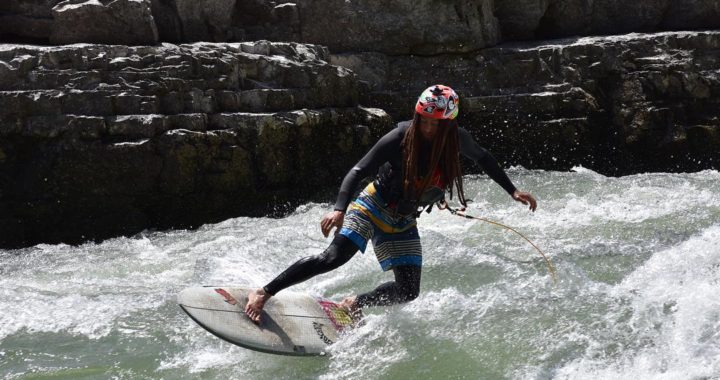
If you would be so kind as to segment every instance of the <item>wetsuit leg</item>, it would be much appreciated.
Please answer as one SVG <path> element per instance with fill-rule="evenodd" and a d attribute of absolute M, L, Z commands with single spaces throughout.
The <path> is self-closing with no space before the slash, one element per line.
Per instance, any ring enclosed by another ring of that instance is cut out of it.
<path fill-rule="evenodd" d="M 306 257 L 299 260 L 292 265 L 264 287 L 264 290 L 271 295 L 275 295 L 278 292 L 286 288 L 307 280 L 317 275 L 330 271 L 339 267 L 349 261 L 358 250 L 358 248 L 351 240 L 344 236 L 340 235 L 336 235 L 329 247 L 320 255 Z"/>
<path fill-rule="evenodd" d="M 357 299 L 357 303 L 359 307 L 372 306 L 384 306 L 412 301 L 419 295 L 421 272 L 421 267 L 412 265 L 397 266 L 392 269 L 395 276 L 395 281 L 388 282 L 381 285 L 371 292 L 358 295 Z"/>

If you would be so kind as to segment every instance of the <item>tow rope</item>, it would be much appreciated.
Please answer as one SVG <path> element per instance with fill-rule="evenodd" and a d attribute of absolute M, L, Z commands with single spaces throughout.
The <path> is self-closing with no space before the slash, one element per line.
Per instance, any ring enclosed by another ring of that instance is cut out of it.
<path fill-rule="evenodd" d="M 544 260 L 552 277 L 554 283 L 556 284 L 557 282 L 555 270 L 550 260 L 546 256 L 535 244 L 522 234 L 513 228 L 500 223 L 485 218 L 473 216 L 465 214 L 465 209 L 455 209 L 449 206 L 449 205 L 444 199 L 437 203 L 438 209 L 443 210 L 448 210 L 452 214 L 468 219 L 472 219 L 486 222 L 509 230 L 520 236 L 530 244 L 537 250 Z"/>

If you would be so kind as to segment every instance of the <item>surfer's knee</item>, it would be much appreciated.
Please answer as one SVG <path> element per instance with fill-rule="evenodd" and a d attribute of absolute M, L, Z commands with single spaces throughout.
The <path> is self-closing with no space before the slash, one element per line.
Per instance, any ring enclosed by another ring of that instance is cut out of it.
<path fill-rule="evenodd" d="M 328 271 L 336 269 L 348 261 L 344 259 L 339 255 L 335 246 L 331 245 L 322 253 L 316 256 L 312 257 L 316 262 L 316 266 L 317 265 L 323 269 L 323 271 Z"/>
<path fill-rule="evenodd" d="M 351 241 L 343 236 L 338 235 L 323 253 L 317 256 L 317 258 L 322 266 L 328 270 L 333 270 L 341 266 L 350 260 L 357 250 L 357 249 Z"/>

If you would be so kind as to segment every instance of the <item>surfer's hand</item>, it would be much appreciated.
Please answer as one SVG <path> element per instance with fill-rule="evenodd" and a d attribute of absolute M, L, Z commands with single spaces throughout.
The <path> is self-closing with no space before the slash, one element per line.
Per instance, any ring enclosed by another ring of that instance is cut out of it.
<path fill-rule="evenodd" d="M 515 200 L 524 204 L 525 205 L 529 205 L 529 209 L 534 212 L 537 206 L 537 202 L 533 196 L 530 193 L 517 190 L 515 190 L 512 196 Z"/>
<path fill-rule="evenodd" d="M 342 226 L 344 219 L 344 212 L 342 211 L 336 210 L 325 215 L 321 221 L 321 229 L 324 236 L 327 237 L 334 226 L 336 229 L 335 234 L 337 234 Z"/>

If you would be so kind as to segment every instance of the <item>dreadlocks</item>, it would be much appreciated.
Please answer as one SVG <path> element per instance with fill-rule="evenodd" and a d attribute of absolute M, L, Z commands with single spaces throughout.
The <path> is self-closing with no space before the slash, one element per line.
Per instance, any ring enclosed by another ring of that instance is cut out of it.
<path fill-rule="evenodd" d="M 419 162 L 422 158 L 420 156 L 421 133 L 419 127 L 421 118 L 420 114 L 415 113 L 411 125 L 406 132 L 402 142 L 403 156 L 403 188 L 405 196 L 411 199 L 420 199 L 420 195 L 428 188 L 436 168 L 440 169 L 443 182 L 452 199 L 454 187 L 457 191 L 458 199 L 463 206 L 467 205 L 464 194 L 459 156 L 458 130 L 457 121 L 446 119 L 439 120 L 436 134 L 433 138 L 427 173 L 418 173 Z M 420 185 L 416 187 L 416 181 L 423 174 Z"/>

